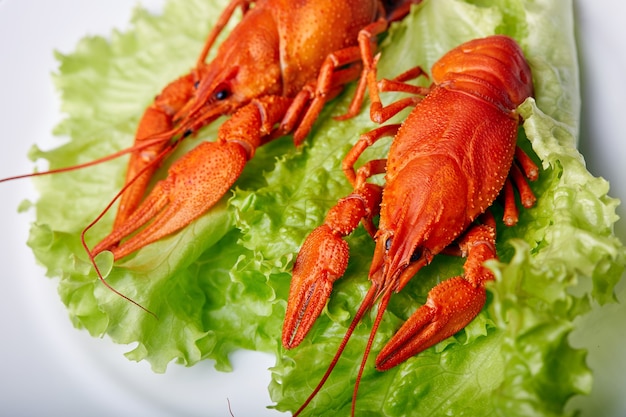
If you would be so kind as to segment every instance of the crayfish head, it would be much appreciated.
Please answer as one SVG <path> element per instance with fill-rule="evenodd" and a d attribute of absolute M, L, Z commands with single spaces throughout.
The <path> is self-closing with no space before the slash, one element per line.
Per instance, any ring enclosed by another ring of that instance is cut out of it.
<path fill-rule="evenodd" d="M 424 266 L 430 263 L 434 257 L 453 242 L 473 219 L 468 216 L 468 208 L 464 198 L 468 193 L 468 184 L 459 173 L 458 164 L 446 155 L 437 155 L 427 158 L 417 159 L 407 164 L 388 182 L 383 194 L 378 231 L 376 235 L 376 246 L 370 272 L 370 279 L 382 287 L 390 287 L 394 291 L 400 291 L 413 276 Z"/>
<path fill-rule="evenodd" d="M 396 292 L 400 291 L 408 282 L 421 268 L 430 263 L 434 255 L 431 250 L 426 247 L 419 245 L 413 248 L 407 241 L 401 242 L 394 244 L 394 235 L 389 231 L 384 231 L 377 235 L 375 250 L 369 274 L 370 279 L 379 290 L 380 294 L 389 290 Z"/>
<path fill-rule="evenodd" d="M 256 8 L 247 12 L 244 20 L 238 24 L 220 46 L 214 58 L 206 64 L 201 64 L 196 68 L 195 91 L 189 103 L 177 116 L 180 120 L 184 120 L 189 130 L 194 131 L 210 123 L 222 115 L 230 115 L 253 99 L 271 95 L 280 95 L 283 91 L 280 54 L 279 53 L 279 35 L 274 21 L 267 16 L 268 11 L 263 8 Z"/>

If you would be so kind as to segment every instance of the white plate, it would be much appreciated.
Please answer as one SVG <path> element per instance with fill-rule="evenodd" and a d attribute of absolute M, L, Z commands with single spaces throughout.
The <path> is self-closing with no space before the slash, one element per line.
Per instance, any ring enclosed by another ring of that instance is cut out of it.
<path fill-rule="evenodd" d="M 43 415 L 140 416 L 229 416 L 227 398 L 235 415 L 276 416 L 281 414 L 264 408 L 270 401 L 267 390 L 273 358 L 263 354 L 241 353 L 234 355 L 235 372 L 228 374 L 216 372 L 208 360 L 191 368 L 171 366 L 165 375 L 152 374 L 147 364 L 130 362 L 122 354 L 130 348 L 113 344 L 107 339 L 95 339 L 73 328 L 56 293 L 56 281 L 43 278 L 43 269 L 35 265 L 33 255 L 25 244 L 32 216 L 16 213 L 15 208 L 24 198 L 34 198 L 35 194 L 28 180 L 0 185 L 1 206 L 0 263 L 3 272 L 0 290 L 0 415 L 23 416 Z M 49 77 L 57 65 L 52 54 L 53 48 L 69 54 L 79 39 L 87 34 L 108 35 L 112 28 L 127 28 L 132 6 L 128 0 L 0 0 L 0 136 L 3 149 L 0 153 L 0 177 L 29 172 L 32 167 L 25 155 L 33 143 L 52 145 L 50 130 L 59 120 L 58 101 Z M 626 135 L 622 133 L 626 98 L 626 49 L 619 46 L 626 33 L 621 17 L 625 11 L 621 0 L 576 2 L 583 74 L 584 102 L 582 148 L 592 172 L 611 180 L 613 195 L 626 201 Z M 575 400 L 576 405 L 583 407 L 583 416 L 626 416 L 626 397 L 622 393 L 626 378 L 626 359 L 622 347 L 626 332 L 626 309 L 622 306 L 609 306 L 603 313 L 585 320 L 576 341 L 590 349 L 589 362 L 598 371 L 592 396 Z M 158 10 L 164 0 L 142 0 L 143 5 Z M 626 242 L 626 221 L 618 223 L 618 235 Z M 626 299 L 622 284 L 621 299 Z M 626 217 L 622 206 L 618 213 Z"/>

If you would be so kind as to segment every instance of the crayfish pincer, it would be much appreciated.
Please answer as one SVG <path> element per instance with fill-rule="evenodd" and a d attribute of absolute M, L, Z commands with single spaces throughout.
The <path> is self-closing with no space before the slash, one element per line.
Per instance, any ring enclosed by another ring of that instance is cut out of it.
<path fill-rule="evenodd" d="M 517 146 L 517 131 L 520 120 L 515 108 L 534 93 L 531 72 L 521 49 L 513 39 L 505 36 L 491 36 L 462 44 L 444 55 L 432 68 L 432 86 L 426 89 L 409 85 L 406 81 L 419 75 L 421 70 L 412 69 L 394 79 L 377 82 L 376 57 L 363 55 L 371 104 L 372 119 L 384 121 L 408 106 L 415 106 L 401 125 L 385 125 L 361 136 L 344 160 L 343 169 L 355 190 L 330 210 L 323 224 L 308 236 L 295 262 L 283 334 L 283 344 L 290 349 L 302 341 L 327 302 L 335 280 L 342 276 L 348 263 L 348 245 L 343 239 L 362 221 L 376 243 L 369 274 L 371 286 L 355 316 L 334 359 L 317 387 L 295 415 L 299 414 L 319 391 L 332 370 L 357 324 L 375 302 L 379 301 L 379 307 L 356 381 L 352 409 L 354 415 L 358 384 L 378 325 L 393 293 L 401 291 L 417 272 L 443 250 L 466 256 L 463 275 L 445 280 L 431 290 L 425 303 L 405 323 L 376 357 L 376 369 L 387 370 L 463 329 L 483 308 L 486 298 L 485 282 L 495 279 L 493 273 L 483 265 L 485 261 L 496 258 L 495 241 L 495 220 L 488 210 L 501 193 L 504 198 L 504 223 L 513 225 L 518 215 L 513 190 L 514 186 L 518 188 L 523 206 L 531 207 L 536 199 L 526 180 L 536 178 L 538 168 Z M 379 139 L 393 135 L 393 141 L 386 157 L 368 162 L 355 171 L 354 165 L 363 151 Z M 421 96 L 384 106 L 380 103 L 379 91 L 413 91 Z M 372 176 L 385 173 L 384 187 L 367 181 Z M 379 219 L 377 228 L 371 219 L 378 214 Z"/>

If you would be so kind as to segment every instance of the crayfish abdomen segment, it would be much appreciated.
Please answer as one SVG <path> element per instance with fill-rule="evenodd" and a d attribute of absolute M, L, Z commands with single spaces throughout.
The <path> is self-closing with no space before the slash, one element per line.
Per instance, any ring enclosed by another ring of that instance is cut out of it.
<path fill-rule="evenodd" d="M 494 104 L 506 112 L 511 112 L 527 98 L 533 95 L 533 88 L 531 70 L 520 48 L 511 38 L 504 36 L 491 36 L 487 38 L 477 39 L 467 42 L 460 47 L 454 48 L 432 66 L 432 78 L 437 85 L 445 86 L 474 95 Z"/>

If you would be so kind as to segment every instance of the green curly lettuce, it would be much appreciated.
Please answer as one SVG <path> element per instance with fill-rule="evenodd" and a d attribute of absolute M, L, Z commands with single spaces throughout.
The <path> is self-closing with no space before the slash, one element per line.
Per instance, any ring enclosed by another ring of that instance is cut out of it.
<path fill-rule="evenodd" d="M 518 109 L 524 120 L 519 145 L 533 151 L 543 168 L 533 189 L 539 197 L 536 208 L 521 211 L 519 224 L 511 229 L 498 225 L 499 261 L 489 262 L 498 278 L 490 287 L 486 309 L 463 331 L 384 374 L 367 365 L 358 396 L 359 415 L 563 416 L 568 398 L 591 391 L 592 377 L 582 350 L 572 348 L 568 340 L 576 319 L 596 305 L 612 301 L 614 288 L 626 265 L 626 250 L 613 233 L 617 200 L 608 197 L 608 183 L 588 173 L 576 148 L 580 102 L 571 2 L 548 0 L 426 0 L 401 22 L 393 25 L 381 46 L 380 76 L 392 76 L 418 64 L 427 70 L 447 50 L 469 39 L 500 33 L 514 37 L 524 49 L 532 69 L 537 94 Z M 106 288 L 95 275 L 78 237 L 123 185 L 125 158 L 75 172 L 36 178 L 39 194 L 29 244 L 49 276 L 59 278 L 59 293 L 75 326 L 135 347 L 126 354 L 130 360 L 148 360 L 155 372 L 164 372 L 172 360 L 189 366 L 210 357 L 218 370 L 230 370 L 229 353 L 240 348 L 276 353 L 270 393 L 279 411 L 293 411 L 306 399 L 326 368 L 368 286 L 367 273 L 374 243 L 361 228 L 348 238 L 352 255 L 346 276 L 339 281 L 325 311 L 300 347 L 286 352 L 279 343 L 293 260 L 305 236 L 322 221 L 329 207 L 351 190 L 339 167 L 343 157 L 360 134 L 374 127 L 366 110 L 348 122 L 335 122 L 331 116 L 345 111 L 354 87 L 327 105 L 303 148 L 295 149 L 289 136 L 260 148 L 232 190 L 215 208 L 180 232 L 140 250 L 137 254 L 114 264 L 108 253 L 97 258 L 109 284 L 159 316 L 157 320 Z M 84 38 L 70 55 L 56 54 L 61 66 L 53 79 L 62 96 L 62 109 L 66 116 L 54 133 L 71 138 L 69 142 L 48 152 L 33 148 L 32 157 L 46 159 L 52 168 L 66 167 L 107 155 L 132 144 L 134 130 L 142 112 L 163 85 L 191 68 L 209 27 L 224 6 L 225 0 L 193 0 L 167 3 L 158 17 L 137 7 L 129 31 L 112 33 L 110 38 Z M 374 353 L 422 302 L 436 282 L 462 272 L 462 259 L 440 256 L 392 300 L 374 343 Z M 367 316 L 358 328 L 326 386 L 309 407 L 311 415 L 345 415 L 372 318 Z M 111 228 L 113 213 L 108 213 L 86 234 L 91 246 Z M 201 141 L 214 139 L 219 121 L 186 143 L 182 153 Z M 367 151 L 363 159 L 384 153 L 388 142 Z M 395 94 L 386 94 L 382 100 L 392 102 Z"/>

